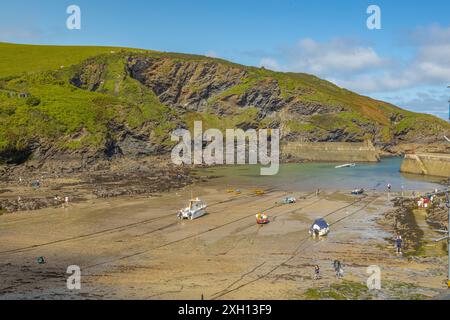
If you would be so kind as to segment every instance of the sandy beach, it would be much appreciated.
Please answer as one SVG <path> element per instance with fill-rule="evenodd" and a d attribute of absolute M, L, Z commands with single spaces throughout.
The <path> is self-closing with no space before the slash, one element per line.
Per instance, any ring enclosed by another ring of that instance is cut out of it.
<path fill-rule="evenodd" d="M 392 205 L 385 192 L 370 192 L 363 196 L 351 196 L 343 192 L 299 192 L 270 189 L 263 195 L 256 195 L 251 188 L 241 189 L 241 194 L 229 193 L 224 185 L 213 181 L 206 187 L 187 187 L 177 191 L 150 196 L 121 197 L 110 199 L 93 199 L 71 204 L 66 208 L 57 207 L 0 216 L 0 273 L 2 277 L 0 288 L 0 299 L 59 299 L 216 299 L 423 299 L 432 298 L 445 289 L 446 268 L 444 255 L 417 257 L 395 255 L 392 240 L 394 235 L 376 222 Z M 185 206 L 192 192 L 208 203 L 208 214 L 195 220 L 177 221 L 176 211 Z M 323 239 L 312 239 L 307 232 L 313 220 L 322 216 L 331 224 L 331 233 Z M 367 267 L 373 265 L 381 267 L 382 290 L 367 290 L 366 283 L 368 278 Z M 67 290 L 67 268 L 70 264 L 81 267 L 81 290 Z M 334 259 L 342 261 L 345 273 L 344 280 L 336 280 L 332 266 Z M 271 223 L 263 226 L 255 224 L 255 214 L 262 209 L 270 216 Z M 312 280 L 313 267 L 317 264 L 321 266 L 322 280 Z M 298 201 L 294 204 L 282 204 L 285 196 L 295 196 Z M 37 264 L 36 258 L 45 256 L 46 264 Z"/>

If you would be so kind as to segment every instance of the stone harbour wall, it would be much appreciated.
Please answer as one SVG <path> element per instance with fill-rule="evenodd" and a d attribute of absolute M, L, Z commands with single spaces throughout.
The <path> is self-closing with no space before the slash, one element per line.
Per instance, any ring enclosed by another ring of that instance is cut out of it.
<path fill-rule="evenodd" d="M 450 154 L 424 154 L 406 154 L 403 161 L 401 168 L 401 172 L 425 175 L 437 176 L 446 178 L 450 177 Z"/>
<path fill-rule="evenodd" d="M 284 159 L 295 160 L 320 161 L 327 162 L 377 162 L 381 159 L 378 150 L 373 146 L 371 142 L 356 143 L 340 142 L 328 142 L 306 143 L 289 142 L 282 147 L 282 156 Z"/>

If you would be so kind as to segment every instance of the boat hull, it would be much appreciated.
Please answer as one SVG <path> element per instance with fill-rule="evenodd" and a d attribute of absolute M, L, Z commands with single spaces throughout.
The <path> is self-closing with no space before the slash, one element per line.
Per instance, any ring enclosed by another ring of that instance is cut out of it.
<path fill-rule="evenodd" d="M 187 219 L 192 220 L 200 217 L 206 214 L 206 207 L 193 211 L 183 211 L 179 213 L 178 218 L 184 220 L 182 219 Z"/>
<path fill-rule="evenodd" d="M 258 219 L 256 220 L 257 224 L 262 225 L 267 224 L 269 223 L 269 219 L 267 218 L 265 219 Z"/>
<path fill-rule="evenodd" d="M 329 228 L 327 228 L 318 230 L 317 229 L 311 230 L 309 231 L 310 235 L 315 236 L 326 236 L 329 232 Z"/>

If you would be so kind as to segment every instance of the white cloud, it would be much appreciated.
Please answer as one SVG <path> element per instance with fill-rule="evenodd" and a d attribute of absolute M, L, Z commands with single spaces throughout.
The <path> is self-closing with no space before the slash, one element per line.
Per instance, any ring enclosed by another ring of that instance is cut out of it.
<path fill-rule="evenodd" d="M 394 58 L 380 55 L 372 46 L 359 42 L 341 38 L 325 42 L 321 42 L 311 39 L 301 39 L 296 45 L 279 49 L 277 61 L 269 57 L 263 59 L 266 65 L 279 70 L 311 73 L 331 81 L 340 86 L 365 94 L 398 90 L 431 85 L 442 86 L 450 83 L 450 27 L 434 26 L 417 28 L 406 37 L 407 43 L 414 53 L 412 57 L 400 58 Z"/>
<path fill-rule="evenodd" d="M 382 54 L 372 45 L 359 41 L 341 38 L 334 39 L 330 41 L 319 41 L 307 38 L 299 40 L 295 45 L 283 47 L 272 53 L 265 52 L 260 58 L 260 65 L 273 70 L 311 73 L 328 80 L 342 87 L 383 100 L 391 102 L 401 107 L 418 112 L 428 113 L 447 118 L 448 108 L 447 102 L 449 91 L 446 87 L 450 82 L 450 26 L 444 27 L 437 25 L 417 28 L 401 38 L 398 42 L 398 46 L 393 48 L 397 55 L 392 55 L 388 52 Z M 407 53 L 403 57 L 397 54 L 403 50 Z"/>
<path fill-rule="evenodd" d="M 219 58 L 219 56 L 215 51 L 211 50 L 207 51 L 207 53 L 206 51 L 205 56 L 212 58 Z"/>
<path fill-rule="evenodd" d="M 280 69 L 279 63 L 275 59 L 271 58 L 262 58 L 260 61 L 260 62 L 259 66 L 262 67 L 272 70 L 277 71 L 281 70 Z"/>
<path fill-rule="evenodd" d="M 35 29 L 26 28 L 22 27 L 11 27 L 7 28 L 0 28 L 0 41 L 13 41 L 16 39 L 28 39 L 26 40 L 33 39 L 37 39 L 41 37 L 42 33 L 39 29 L 35 28 Z"/>
<path fill-rule="evenodd" d="M 312 39 L 303 39 L 298 42 L 296 46 L 284 49 L 285 54 L 289 65 L 297 70 L 315 74 L 319 76 L 344 75 L 352 74 L 356 72 L 364 72 L 385 66 L 390 62 L 378 56 L 374 49 L 370 47 L 344 39 L 336 39 L 329 42 L 318 42 Z"/>
<path fill-rule="evenodd" d="M 409 34 L 409 41 L 414 44 L 419 45 L 423 45 L 427 44 L 430 45 L 437 44 L 441 44 L 447 42 L 450 38 L 450 27 L 445 28 L 439 25 L 435 24 L 430 26 L 424 27 L 417 27 L 414 31 Z"/>
<path fill-rule="evenodd" d="M 437 90 L 426 88 L 421 88 L 414 90 L 408 90 L 397 92 L 395 96 L 389 95 L 380 95 L 375 98 L 389 101 L 399 106 L 416 112 L 432 114 L 441 118 L 448 119 L 448 102 L 447 104 L 448 96 L 445 89 Z"/>

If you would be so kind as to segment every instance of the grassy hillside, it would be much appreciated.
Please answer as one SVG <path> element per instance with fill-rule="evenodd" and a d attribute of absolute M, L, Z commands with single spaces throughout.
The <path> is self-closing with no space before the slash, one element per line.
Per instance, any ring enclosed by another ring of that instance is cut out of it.
<path fill-rule="evenodd" d="M 206 127 L 253 127 L 280 126 L 287 138 L 331 141 L 356 141 L 370 139 L 380 144 L 394 144 L 400 141 L 413 141 L 419 136 L 429 137 L 450 130 L 450 124 L 431 116 L 408 112 L 390 104 L 359 95 L 308 74 L 275 72 L 261 68 L 248 67 L 217 59 L 202 56 L 108 47 L 38 46 L 0 43 L 0 161 L 19 161 L 38 148 L 59 150 L 65 152 L 88 150 L 101 150 L 117 145 L 124 150 L 137 149 L 136 154 L 161 151 L 170 144 L 170 131 L 179 126 L 191 127 L 193 120 L 203 120 Z"/>
<path fill-rule="evenodd" d="M 27 73 L 31 73 L 52 70 L 59 70 L 61 66 L 68 67 L 80 63 L 88 58 L 104 54 L 116 53 L 121 51 L 132 52 L 139 52 L 151 54 L 153 56 L 158 57 L 162 56 L 177 59 L 194 59 L 215 60 L 232 65 L 236 65 L 225 60 L 217 59 L 195 55 L 176 53 L 166 53 L 150 50 L 137 49 L 121 47 L 89 46 L 64 46 L 42 45 L 34 45 L 16 44 L 0 42 L 0 78 Z"/>
<path fill-rule="evenodd" d="M 90 57 L 104 53 L 120 50 L 120 48 L 110 47 L 94 47 L 72 46 L 49 46 L 27 45 L 4 43 L 0 42 L 0 78 L 3 77 L 26 73 L 60 69 L 61 65 L 67 67 L 78 63 Z"/>
<path fill-rule="evenodd" d="M 70 77 L 77 68 L 73 66 L 63 70 L 30 73 L 0 81 L 0 150 L 25 150 L 29 148 L 31 143 L 46 141 L 62 149 L 73 150 L 89 147 L 99 148 L 112 132 L 108 126 L 112 121 L 119 123 L 126 123 L 131 129 L 136 128 L 146 122 L 151 120 L 156 135 L 162 135 L 165 129 L 173 129 L 174 124 L 168 118 L 173 112 L 159 102 L 155 95 L 136 81 L 129 79 L 123 83 L 120 97 L 104 92 L 94 92 L 77 88 L 69 83 Z M 20 93 L 26 93 L 27 97 L 20 97 Z M 114 77 L 113 69 L 108 76 Z M 110 83 L 106 81 L 105 86 Z"/>

